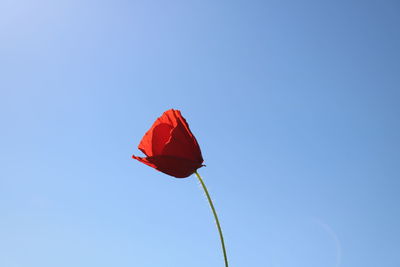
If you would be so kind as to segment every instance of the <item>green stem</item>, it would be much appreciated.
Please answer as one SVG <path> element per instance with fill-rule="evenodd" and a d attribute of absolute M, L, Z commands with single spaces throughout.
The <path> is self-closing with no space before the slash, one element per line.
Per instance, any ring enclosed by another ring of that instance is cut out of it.
<path fill-rule="evenodd" d="M 198 179 L 202 186 L 207 197 L 208 201 L 213 213 L 216 223 L 219 233 L 220 239 L 224 257 L 225 265 L 225 267 L 228 267 L 228 261 L 226 251 L 223 234 L 222 231 L 218 217 L 211 198 L 208 191 L 206 186 L 204 182 L 201 177 L 197 171 L 195 171 L 195 173 Z"/>

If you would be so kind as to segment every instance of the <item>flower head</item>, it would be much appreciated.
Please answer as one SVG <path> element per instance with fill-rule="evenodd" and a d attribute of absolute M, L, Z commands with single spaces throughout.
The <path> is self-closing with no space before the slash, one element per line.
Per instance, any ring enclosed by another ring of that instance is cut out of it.
<path fill-rule="evenodd" d="M 163 113 L 163 115 L 156 120 L 150 129 L 146 133 L 142 139 L 138 147 L 147 157 L 138 157 L 134 155 L 131 157 L 145 164 L 169 175 L 179 178 L 184 178 L 189 176 L 202 166 L 203 160 L 200 148 L 186 121 L 182 116 L 179 110 L 170 109 Z"/>

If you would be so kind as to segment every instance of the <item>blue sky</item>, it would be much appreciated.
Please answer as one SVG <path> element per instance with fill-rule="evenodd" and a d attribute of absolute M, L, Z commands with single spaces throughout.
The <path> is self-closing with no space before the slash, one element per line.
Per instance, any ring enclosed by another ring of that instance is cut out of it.
<path fill-rule="evenodd" d="M 187 179 L 176 179 L 158 172 L 130 158 L 145 132 L 162 112 L 170 108 L 180 109 L 188 121 L 201 146 L 207 167 L 200 171 L 214 199 L 224 231 L 231 266 L 302 267 L 396 267 L 400 265 L 400 213 L 399 144 L 400 54 L 400 4 L 395 1 L 98 1 L 2 0 L 0 4 L 0 104 L 1 137 L 0 172 L 0 267 L 83 267 L 92 266 L 185 267 L 224 266 L 218 236 L 207 202 L 194 176 Z"/>

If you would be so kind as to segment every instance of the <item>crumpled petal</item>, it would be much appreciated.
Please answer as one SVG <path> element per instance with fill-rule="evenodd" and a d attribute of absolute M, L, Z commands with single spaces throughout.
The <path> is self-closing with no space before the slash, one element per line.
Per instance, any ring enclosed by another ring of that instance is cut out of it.
<path fill-rule="evenodd" d="M 153 124 L 151 128 L 146 132 L 141 141 L 138 147 L 145 155 L 150 156 L 157 155 L 161 154 L 163 148 L 165 144 L 170 138 L 170 133 L 176 124 L 176 119 L 173 115 L 173 111 L 169 110 L 164 112 L 162 116 L 157 119 Z"/>
<path fill-rule="evenodd" d="M 154 163 L 150 162 L 147 158 L 142 157 L 138 157 L 133 155 L 132 158 L 137 160 L 151 167 L 155 168 L 157 167 Z"/>
<path fill-rule="evenodd" d="M 200 163 L 201 164 L 203 160 L 200 149 L 194 136 L 188 132 L 186 127 L 182 123 L 181 121 L 178 121 L 176 127 L 172 130 L 170 139 L 168 141 L 165 145 L 162 154 L 172 156 L 189 159 Z"/>

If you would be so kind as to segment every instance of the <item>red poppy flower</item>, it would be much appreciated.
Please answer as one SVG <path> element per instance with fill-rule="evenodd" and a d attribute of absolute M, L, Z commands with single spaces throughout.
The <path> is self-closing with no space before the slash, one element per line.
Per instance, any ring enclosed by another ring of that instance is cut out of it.
<path fill-rule="evenodd" d="M 142 139 L 138 147 L 147 157 L 138 157 L 134 155 L 131 157 L 145 164 L 169 175 L 179 178 L 184 178 L 189 176 L 195 172 L 198 168 L 202 167 L 203 160 L 200 148 L 186 121 L 182 116 L 179 110 L 170 109 L 155 121 L 151 128 L 146 133 Z"/>

